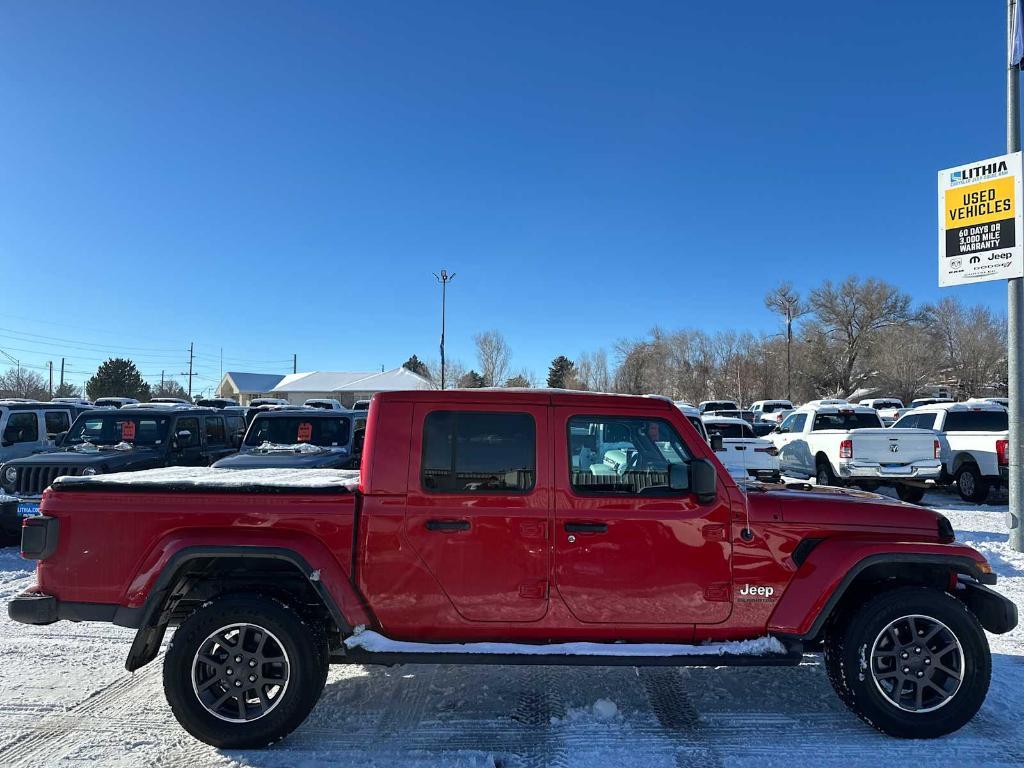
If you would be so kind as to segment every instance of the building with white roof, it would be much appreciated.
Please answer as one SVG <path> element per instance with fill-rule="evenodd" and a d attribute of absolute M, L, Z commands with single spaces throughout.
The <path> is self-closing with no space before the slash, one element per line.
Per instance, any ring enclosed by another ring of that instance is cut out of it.
<path fill-rule="evenodd" d="M 336 399 L 349 408 L 358 400 L 370 398 L 376 392 L 429 389 L 434 387 L 429 380 L 403 367 L 387 371 L 367 372 L 326 372 L 322 371 L 304 372 L 285 375 L 253 374 L 233 372 L 226 373 L 218 390 L 221 396 L 235 397 L 243 406 L 259 395 L 282 398 L 293 404 L 301 404 L 310 398 L 325 398 Z"/>

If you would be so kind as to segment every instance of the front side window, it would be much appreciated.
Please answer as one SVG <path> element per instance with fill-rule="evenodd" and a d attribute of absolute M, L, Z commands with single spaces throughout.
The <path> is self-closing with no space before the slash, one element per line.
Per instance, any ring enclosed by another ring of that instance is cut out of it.
<path fill-rule="evenodd" d="M 70 419 L 68 413 L 61 411 L 45 411 L 45 423 L 47 435 L 53 437 L 63 432 L 67 432 L 70 427 Z"/>
<path fill-rule="evenodd" d="M 533 417 L 524 413 L 494 413 L 451 411 L 436 411 L 428 414 L 424 420 L 421 478 L 422 489 L 430 492 L 453 493 L 482 493 L 489 492 L 522 493 L 534 488 L 536 472 L 536 429 Z"/>
<path fill-rule="evenodd" d="M 33 412 L 12 412 L 9 417 L 3 435 L 3 441 L 8 444 L 38 441 L 39 437 L 38 416 Z"/>
<path fill-rule="evenodd" d="M 187 437 L 179 437 L 178 439 L 180 448 L 186 448 L 198 445 L 200 441 L 199 426 L 199 420 L 196 418 L 183 418 L 178 420 L 176 428 L 176 434 L 180 435 L 183 431 L 189 433 Z"/>
<path fill-rule="evenodd" d="M 684 442 L 670 423 L 660 418 L 580 416 L 569 419 L 569 464 L 572 486 L 578 492 L 588 494 L 649 495 L 678 495 L 679 491 L 672 491 L 669 486 L 669 464 L 689 462 L 691 455 Z"/>

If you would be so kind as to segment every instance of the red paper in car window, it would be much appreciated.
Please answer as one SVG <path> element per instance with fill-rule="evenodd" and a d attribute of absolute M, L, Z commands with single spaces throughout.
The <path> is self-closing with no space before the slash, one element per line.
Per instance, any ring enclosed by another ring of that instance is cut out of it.
<path fill-rule="evenodd" d="M 130 421 L 120 422 L 121 430 L 121 438 L 123 441 L 130 442 L 135 440 L 136 434 L 136 426 L 134 422 Z"/>
<path fill-rule="evenodd" d="M 297 442 L 308 442 L 312 436 L 312 424 L 307 422 L 303 422 L 298 425 L 297 438 Z"/>

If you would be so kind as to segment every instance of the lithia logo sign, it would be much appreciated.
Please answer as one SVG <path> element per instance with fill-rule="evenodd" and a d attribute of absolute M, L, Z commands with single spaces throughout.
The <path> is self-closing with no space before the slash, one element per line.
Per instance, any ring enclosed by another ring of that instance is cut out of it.
<path fill-rule="evenodd" d="M 938 175 L 939 211 L 939 286 L 945 286 L 1024 276 L 1024 249 L 1020 244 L 1024 222 L 1021 213 L 1021 152 L 940 171 Z"/>
<path fill-rule="evenodd" d="M 992 176 L 1008 173 L 1008 166 L 1006 160 L 1000 160 L 993 163 L 976 165 L 966 169 L 952 171 L 949 176 L 950 186 L 956 186 L 973 181 L 980 181 Z"/>

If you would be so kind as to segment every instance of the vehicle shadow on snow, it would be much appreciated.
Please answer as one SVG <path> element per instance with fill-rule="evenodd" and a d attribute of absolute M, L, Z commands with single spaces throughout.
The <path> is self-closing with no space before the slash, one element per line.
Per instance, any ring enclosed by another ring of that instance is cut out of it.
<path fill-rule="evenodd" d="M 240 764 L 269 768 L 302 764 L 341 765 L 357 755 L 368 765 L 512 766 L 621 764 L 626 765 L 718 765 L 777 757 L 783 745 L 799 741 L 799 749 L 786 749 L 787 768 L 806 765 L 876 766 L 888 757 L 922 757 L 948 752 L 975 762 L 1024 762 L 1024 748 L 1008 702 L 1024 674 L 1019 657 L 996 654 L 990 698 L 974 721 L 955 735 L 933 742 L 891 739 L 873 730 L 845 708 L 833 692 L 818 656 L 809 656 L 796 668 L 740 668 L 512 667 L 409 665 L 398 667 L 335 667 L 321 700 L 305 724 L 281 744 L 268 750 L 223 753 Z"/>

